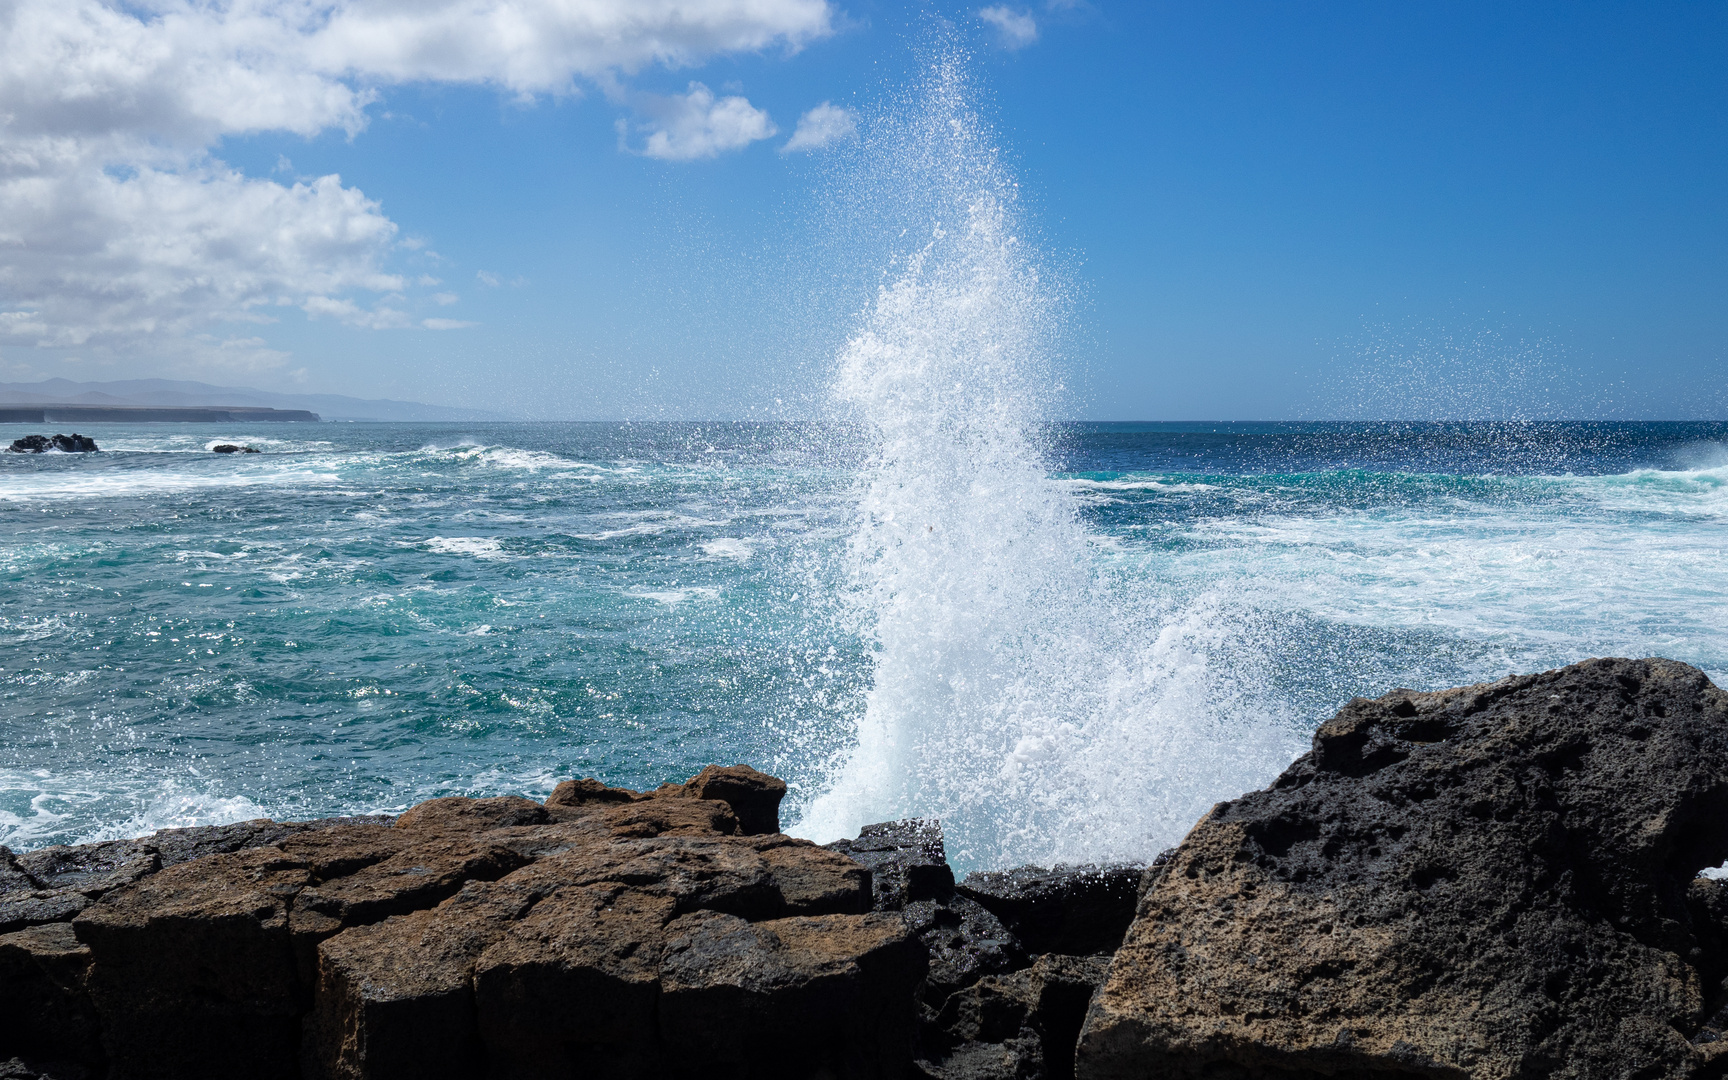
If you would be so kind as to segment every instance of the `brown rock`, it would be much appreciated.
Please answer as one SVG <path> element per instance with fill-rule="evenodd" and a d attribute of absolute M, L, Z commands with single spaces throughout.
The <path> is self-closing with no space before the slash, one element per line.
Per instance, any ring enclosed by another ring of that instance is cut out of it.
<path fill-rule="evenodd" d="M 490 798 L 445 797 L 422 802 L 401 815 L 393 826 L 398 829 L 424 831 L 438 830 L 471 833 L 493 828 L 544 824 L 551 819 L 545 807 L 528 799 L 512 796 Z"/>
<path fill-rule="evenodd" d="M 1214 807 L 1169 859 L 1152 870 L 1134 922 L 1089 1015 L 1079 1049 L 1080 1077 L 1270 1077 L 1685 1078 L 1717 1075 L 1720 1062 L 1706 1022 L 1728 961 L 1694 882 L 1697 871 L 1728 858 L 1728 698 L 1698 670 L 1670 661 L 1596 660 L 1551 672 L 1431 694 L 1397 691 L 1375 701 L 1356 699 L 1315 734 L 1314 747 L 1269 788 Z"/>
<path fill-rule="evenodd" d="M 480 1032 L 490 1051 L 492 1075 L 521 1080 L 579 1075 L 624 1076 L 653 1074 L 658 1066 L 656 1019 L 664 929 L 675 913 L 674 899 L 610 884 L 560 889 L 538 903 L 479 958 L 474 978 Z"/>
<path fill-rule="evenodd" d="M 72 924 L 78 940 L 91 950 L 89 989 L 100 1018 L 114 1080 L 136 1077 L 293 1077 L 301 1008 L 288 930 L 288 903 L 311 879 L 304 863 L 273 848 L 261 848 L 185 863 L 114 891 L 80 914 Z"/>
<path fill-rule="evenodd" d="M 730 805 L 722 801 L 675 797 L 657 797 L 618 806 L 605 812 L 604 818 L 609 828 L 618 836 L 628 838 L 648 838 L 666 835 L 702 836 L 715 834 L 734 835 L 738 832 L 737 820 Z"/>
<path fill-rule="evenodd" d="M 713 1077 L 782 1076 L 786 1077 L 901 1078 L 916 1035 L 915 991 L 925 969 L 921 952 L 899 919 L 891 915 L 839 915 L 752 922 L 706 910 L 682 917 L 670 924 L 661 966 L 660 1029 L 671 1070 Z"/>
<path fill-rule="evenodd" d="M 472 980 L 476 960 L 539 898 L 530 890 L 503 883 L 473 882 L 432 910 L 392 917 L 378 924 L 348 929 L 318 945 L 315 1005 L 307 1025 L 304 1064 L 307 1075 L 334 1080 L 463 1080 L 484 1074 L 484 1052 L 478 1037 Z"/>
<path fill-rule="evenodd" d="M 629 789 L 609 787 L 597 780 L 590 778 L 560 782 L 546 801 L 547 807 L 573 807 L 596 803 L 620 803 L 638 801 L 645 796 Z"/>
<path fill-rule="evenodd" d="M 729 804 L 738 821 L 739 831 L 747 836 L 779 833 L 778 808 L 787 791 L 784 781 L 740 764 L 729 767 L 709 766 L 683 786 L 692 798 L 706 800 L 720 800 Z"/>
<path fill-rule="evenodd" d="M 871 872 L 849 858 L 806 841 L 775 834 L 757 839 L 752 845 L 764 861 L 783 905 L 782 912 L 787 915 L 861 914 L 871 910 Z"/>

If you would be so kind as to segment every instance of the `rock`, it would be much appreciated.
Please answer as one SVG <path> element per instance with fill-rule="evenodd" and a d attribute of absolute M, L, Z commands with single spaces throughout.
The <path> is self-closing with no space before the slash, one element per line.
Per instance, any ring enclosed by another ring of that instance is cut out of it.
<path fill-rule="evenodd" d="M 289 824 L 261 821 L 17 855 L 0 848 L 0 916 L 22 918 L 24 928 L 0 940 L 0 1050 L 41 1073 L 41 1056 L 70 1045 L 86 1054 L 55 1069 L 95 1068 L 115 1080 L 137 1077 L 566 1077 L 577 1072 L 643 1078 L 696 1069 L 721 1077 L 755 1075 L 764 1061 L 780 1075 L 806 1075 L 811 1061 L 839 1076 L 899 1078 L 910 1064 L 924 951 L 899 916 L 870 914 L 871 872 L 841 854 L 774 832 L 754 832 L 776 817 L 780 782 L 734 766 L 651 795 L 573 782 L 545 805 L 516 797 L 430 799 L 396 818 Z M 713 923 L 749 928 L 729 947 L 688 932 Z M 725 971 L 664 956 L 674 938 L 689 955 L 733 957 Z M 773 1035 L 782 1046 L 758 1048 L 737 1033 Z M 695 1036 L 670 1015 L 707 1025 Z"/>
<path fill-rule="evenodd" d="M 1066 1080 L 1074 1075 L 1074 1047 L 1092 995 L 1105 978 L 1109 957 L 1047 954 L 1036 958 L 1031 967 L 1008 974 L 987 976 L 949 997 L 935 1021 L 927 1025 L 916 1070 L 930 1080 Z"/>
<path fill-rule="evenodd" d="M 73 435 L 57 434 L 52 436 L 38 435 L 25 436 L 13 441 L 9 451 L 16 453 L 42 453 L 51 449 L 69 453 L 96 452 L 99 448 L 92 438 L 74 433 Z"/>
<path fill-rule="evenodd" d="M 485 1073 L 485 1050 L 479 1038 L 472 981 L 476 961 L 536 899 L 530 891 L 496 883 L 471 882 L 434 909 L 389 918 L 377 924 L 351 929 L 324 942 L 318 949 L 315 1006 L 306 1037 L 306 1072 L 314 1076 L 412 1080 L 463 1079 Z"/>
<path fill-rule="evenodd" d="M 594 803 L 623 803 L 637 801 L 644 797 L 639 793 L 629 789 L 609 787 L 596 779 L 565 780 L 559 784 L 545 802 L 546 807 L 576 807 Z"/>
<path fill-rule="evenodd" d="M 474 978 L 479 1030 L 486 1045 L 493 1048 L 494 1074 L 527 1080 L 572 1076 L 585 1069 L 602 1076 L 648 1075 L 659 1068 L 657 1013 L 664 928 L 676 915 L 675 900 L 608 884 L 558 889 L 513 924 L 478 958 Z"/>
<path fill-rule="evenodd" d="M 1376 700 L 1355 699 L 1315 734 L 1313 748 L 1267 789 L 1216 806 L 1149 879 L 1138 913 L 1087 1018 L 1077 1054 L 1080 1077 L 1594 1077 L 1686 1078 L 1721 1075 L 1724 1044 L 1713 1027 L 1725 968 L 1719 887 L 1695 885 L 1696 873 L 1728 858 L 1728 697 L 1696 669 L 1668 660 L 1594 660 L 1556 671 L 1435 693 L 1394 692 Z"/>
<path fill-rule="evenodd" d="M 939 820 L 908 819 L 865 826 L 856 839 L 835 841 L 826 847 L 867 866 L 872 872 L 875 910 L 900 910 L 913 901 L 928 900 L 942 902 L 948 900 L 954 893 L 954 876 L 946 861 L 942 829 Z"/>
<path fill-rule="evenodd" d="M 84 986 L 91 954 L 76 939 L 69 925 L 58 923 L 0 935 L 0 1045 L 30 1060 L 34 1065 L 63 1076 L 102 1069 L 101 1030 L 94 1007 Z"/>
<path fill-rule="evenodd" d="M 916 1037 L 915 991 L 924 973 L 924 959 L 899 918 L 881 914 L 791 918 L 754 923 L 715 912 L 696 912 L 669 924 L 660 970 L 660 1025 L 670 1071 L 675 1075 L 746 1078 L 755 1076 L 877 1078 L 900 1080 Z"/>
<path fill-rule="evenodd" d="M 759 772 L 744 764 L 729 767 L 709 766 L 683 785 L 690 797 L 701 800 L 720 800 L 729 805 L 737 819 L 740 833 L 744 835 L 779 834 L 778 808 L 787 791 L 787 785 L 780 779 Z"/>
<path fill-rule="evenodd" d="M 212 452 L 219 454 L 255 454 L 261 452 L 247 445 L 225 444 L 219 444 L 211 447 Z"/>
<path fill-rule="evenodd" d="M 950 994 L 969 986 L 982 977 L 1016 970 L 1029 962 L 1023 948 L 994 915 L 973 900 L 955 894 L 945 903 L 918 900 L 901 909 L 904 919 L 929 953 L 929 969 L 921 1000 L 931 1010 L 939 1009 Z"/>
<path fill-rule="evenodd" d="M 1114 953 L 1134 916 L 1144 864 L 1109 865 L 1059 866 L 1051 870 L 1030 866 L 1007 871 L 970 873 L 959 886 L 960 893 L 988 908 L 1029 952 L 1082 955 Z"/>

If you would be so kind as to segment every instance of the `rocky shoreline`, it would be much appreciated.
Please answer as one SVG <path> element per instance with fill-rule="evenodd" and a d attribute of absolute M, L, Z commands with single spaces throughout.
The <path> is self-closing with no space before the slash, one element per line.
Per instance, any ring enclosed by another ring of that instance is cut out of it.
<path fill-rule="evenodd" d="M 0 855 L 0 1080 L 107 1078 L 809 1077 L 955 1080 L 1144 1077 L 1280 1080 L 1315 1078 L 1719 1077 L 1728 1074 L 1728 887 L 1699 873 L 1728 859 L 1728 697 L 1695 668 L 1665 660 L 1593 660 L 1556 671 L 1434 693 L 1403 692 L 1351 701 L 1271 787 L 1216 806 L 1177 847 L 1145 866 L 1026 868 L 954 879 L 935 821 L 891 822 L 823 848 L 778 832 L 783 782 L 740 765 L 646 793 L 569 780 L 542 804 L 517 797 L 432 799 L 399 816 L 169 830 L 141 839 Z"/>

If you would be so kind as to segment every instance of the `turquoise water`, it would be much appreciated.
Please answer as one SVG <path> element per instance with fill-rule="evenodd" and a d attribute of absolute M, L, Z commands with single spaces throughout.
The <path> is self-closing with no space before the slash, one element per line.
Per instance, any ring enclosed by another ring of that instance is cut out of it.
<path fill-rule="evenodd" d="M 751 761 L 793 781 L 791 821 L 835 780 L 885 660 L 870 599 L 859 597 L 857 551 L 867 454 L 847 428 L 811 424 L 289 424 L 221 427 L 93 426 L 101 453 L 0 456 L 0 843 L 25 848 L 193 823 L 399 809 L 434 794 L 545 794 L 560 778 L 586 774 L 638 788 L 688 776 L 708 762 Z M 1282 425 L 1059 425 L 1040 436 L 1049 472 L 1086 532 L 1087 574 L 1140 614 L 1132 632 L 1201 658 L 1207 687 L 1191 707 L 1218 713 L 1207 734 L 1227 761 L 1236 737 L 1259 748 L 1197 781 L 1195 799 L 1228 797 L 1267 780 L 1266 771 L 1351 695 L 1455 684 L 1607 654 L 1665 654 L 1728 677 L 1728 424 Z M 227 457 L 206 450 L 217 441 L 249 442 L 263 454 Z M 1186 801 L 1144 836 L 1185 828 Z M 1099 639 L 1104 654 L 1123 651 L 1121 635 Z M 1136 678 L 1166 678 L 1150 660 Z M 1 428 L 5 442 L 36 428 Z"/>

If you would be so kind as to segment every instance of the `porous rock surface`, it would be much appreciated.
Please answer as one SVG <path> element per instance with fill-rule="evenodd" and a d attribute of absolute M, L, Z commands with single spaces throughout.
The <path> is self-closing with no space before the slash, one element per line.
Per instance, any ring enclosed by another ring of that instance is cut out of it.
<path fill-rule="evenodd" d="M 898 916 L 870 912 L 870 872 L 849 858 L 777 832 L 781 782 L 739 765 L 645 794 L 582 780 L 561 785 L 545 805 L 520 798 L 435 798 L 396 818 L 283 825 L 268 822 L 161 833 L 143 840 L 14 854 L 0 850 L 0 909 L 13 912 L 0 942 L 0 1057 L 15 1074 L 78 1077 L 435 1078 L 705 1075 L 861 1078 L 903 1077 L 915 1049 L 917 989 L 926 970 L 923 951 Z"/>
<path fill-rule="evenodd" d="M 1301 1078 L 1611 1078 L 1633 1080 L 1721 1076 L 1727 1066 L 1723 887 L 1696 875 L 1728 858 L 1728 698 L 1698 670 L 1669 660 L 1605 660 L 1438 693 L 1394 692 L 1376 700 L 1355 699 L 1314 736 L 1313 747 L 1269 788 L 1214 807 L 1172 855 L 1151 868 L 1135 920 L 1088 1015 L 1078 1050 L 1078 1076 L 1297 1080 Z"/>

